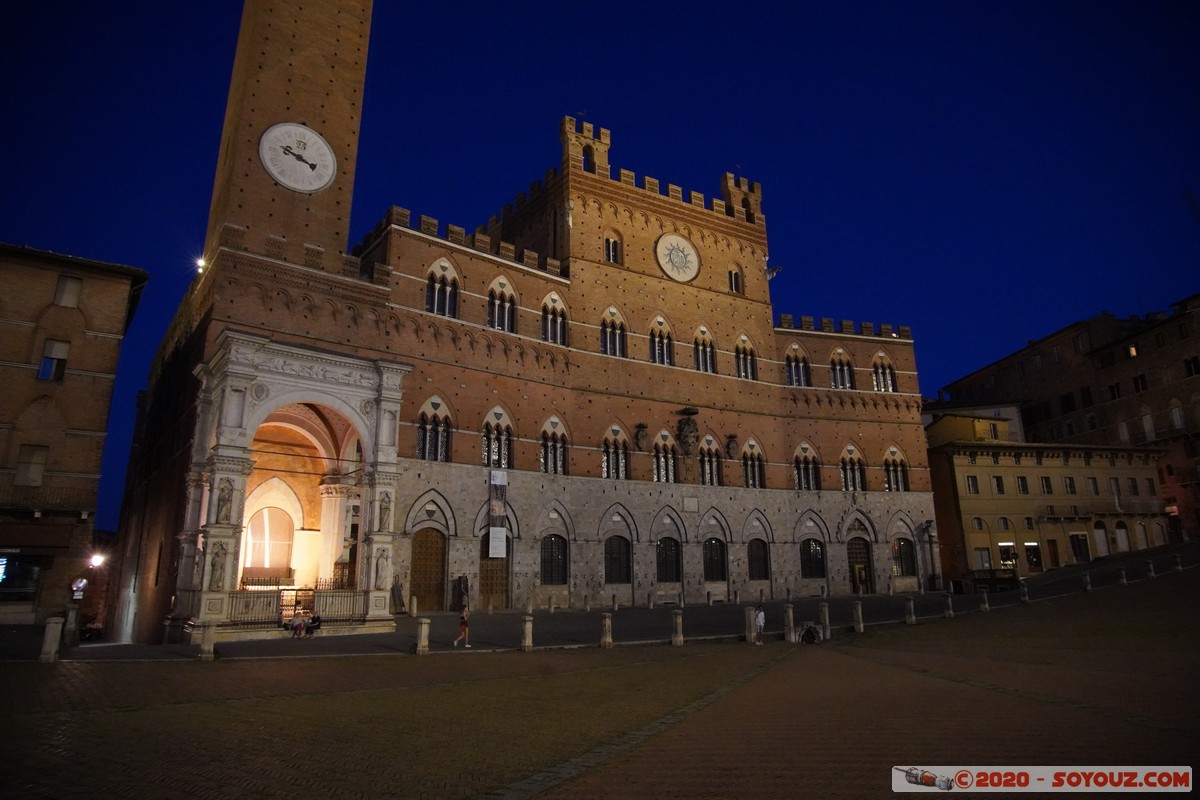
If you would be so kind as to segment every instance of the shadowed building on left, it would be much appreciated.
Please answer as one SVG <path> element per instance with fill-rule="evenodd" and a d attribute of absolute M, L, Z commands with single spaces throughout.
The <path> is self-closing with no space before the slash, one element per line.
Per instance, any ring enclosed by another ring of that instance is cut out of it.
<path fill-rule="evenodd" d="M 0 570 L 0 624 L 40 624 L 71 603 L 71 582 L 88 576 L 103 449 L 120 348 L 148 277 L 141 269 L 0 243 L 0 387 Z"/>

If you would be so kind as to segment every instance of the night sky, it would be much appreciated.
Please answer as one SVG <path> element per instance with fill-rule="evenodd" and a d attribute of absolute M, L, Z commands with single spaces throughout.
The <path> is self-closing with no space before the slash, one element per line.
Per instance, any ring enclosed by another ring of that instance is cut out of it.
<path fill-rule="evenodd" d="M 715 197 L 725 171 L 762 183 L 772 266 L 783 270 L 771 283 L 775 312 L 912 326 L 924 394 L 1074 321 L 1105 310 L 1123 316 L 1164 309 L 1200 287 L 1200 2 L 799 2 L 419 3 L 378 0 L 375 11 L 351 231 L 354 243 L 394 204 L 473 231 L 561 160 L 558 122 L 568 114 L 612 130 L 611 165 Z M 18 0 L 6 5 L 0 39 L 4 116 L 0 131 L 0 241 L 144 268 L 152 276 L 123 350 L 105 457 L 98 527 L 115 528 L 137 394 L 144 386 L 150 358 L 192 275 L 204 234 L 240 10 L 235 2 L 65 2 Z"/>

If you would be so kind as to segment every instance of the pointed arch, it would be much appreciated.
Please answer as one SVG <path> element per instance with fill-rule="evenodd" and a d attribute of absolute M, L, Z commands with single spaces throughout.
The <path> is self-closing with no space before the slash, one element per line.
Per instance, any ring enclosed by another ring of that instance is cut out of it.
<path fill-rule="evenodd" d="M 430 489 L 416 498 L 406 512 L 404 524 L 404 533 L 411 534 L 420 529 L 431 528 L 436 530 L 448 537 L 457 537 L 459 534 L 452 505 L 442 493 L 435 489 Z"/>
<path fill-rule="evenodd" d="M 747 542 L 754 538 L 763 538 L 769 543 L 775 543 L 775 537 L 773 529 L 764 513 L 758 509 L 753 509 L 747 517 L 742 527 L 741 542 Z"/>
<path fill-rule="evenodd" d="M 632 541 L 640 541 L 640 535 L 635 516 L 624 504 L 618 502 L 610 505 L 600 514 L 597 530 L 598 538 L 602 540 L 613 534 L 618 534 L 626 536 Z"/>
<path fill-rule="evenodd" d="M 655 516 L 650 528 L 650 534 L 653 541 L 666 536 L 677 537 L 680 541 L 685 543 L 689 541 L 688 531 L 686 526 L 677 510 L 669 506 L 665 506 L 659 510 Z"/>

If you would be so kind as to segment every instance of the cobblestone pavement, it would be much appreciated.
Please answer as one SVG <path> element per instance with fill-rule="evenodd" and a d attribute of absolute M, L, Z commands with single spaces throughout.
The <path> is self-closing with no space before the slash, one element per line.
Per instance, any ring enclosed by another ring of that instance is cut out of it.
<path fill-rule="evenodd" d="M 428 657 L 391 654 L 229 658 L 203 664 L 182 653 L 176 661 L 0 662 L 0 704 L 5 722 L 0 749 L 0 798 L 185 798 L 284 797 L 297 798 L 857 798 L 892 797 L 892 766 L 963 765 L 1188 765 L 1200 749 L 1200 724 L 1193 713 L 1200 628 L 1194 609 L 1200 586 L 1200 570 L 1189 569 L 1086 593 L 906 626 L 870 626 L 864 635 L 841 633 L 821 646 L 797 646 L 774 640 L 760 648 L 726 639 L 665 645 L 485 652 L 445 649 Z"/>

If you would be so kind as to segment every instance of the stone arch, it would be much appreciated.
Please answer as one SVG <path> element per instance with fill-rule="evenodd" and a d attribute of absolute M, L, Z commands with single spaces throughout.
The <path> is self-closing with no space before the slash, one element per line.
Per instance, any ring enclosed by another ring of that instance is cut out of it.
<path fill-rule="evenodd" d="M 422 528 L 433 528 L 448 537 L 457 537 L 459 534 L 452 505 L 441 492 L 431 489 L 416 498 L 409 508 L 404 520 L 404 533 L 411 534 Z"/>
<path fill-rule="evenodd" d="M 539 519 L 550 520 L 556 514 L 560 523 L 557 528 L 552 525 L 541 525 L 539 532 L 539 537 L 545 533 L 557 531 L 561 533 L 571 542 L 579 541 L 573 517 L 564 505 L 558 499 L 553 499 L 544 506 L 539 513 Z"/>
<path fill-rule="evenodd" d="M 812 509 L 806 509 L 797 520 L 793 530 L 794 543 L 798 543 L 806 538 L 817 538 L 825 544 L 832 540 L 828 526 L 822 516 Z"/>
<path fill-rule="evenodd" d="M 754 509 L 747 517 L 742 529 L 740 542 L 745 543 L 754 538 L 763 538 L 770 544 L 775 544 L 775 537 L 773 529 L 764 513 L 758 509 Z"/>
<path fill-rule="evenodd" d="M 716 507 L 711 507 L 702 515 L 697 528 L 696 537 L 700 542 L 714 537 L 722 539 L 726 544 L 733 542 L 732 533 L 732 528 L 727 519 Z"/>
<path fill-rule="evenodd" d="M 632 542 L 641 542 L 640 534 L 635 517 L 624 504 L 614 503 L 606 508 L 600 515 L 597 527 L 597 538 L 600 542 L 614 534 L 620 534 L 626 536 Z"/>
<path fill-rule="evenodd" d="M 656 541 L 664 536 L 677 537 L 682 544 L 689 542 L 689 536 L 687 528 L 678 512 L 672 507 L 667 506 L 659 510 L 650 526 L 651 541 Z"/>
<path fill-rule="evenodd" d="M 845 543 L 850 535 L 865 535 L 868 540 L 873 543 L 879 543 L 879 534 L 876 526 L 869 516 L 859 509 L 855 508 L 849 510 L 840 522 L 836 541 Z M 855 526 L 855 522 L 861 523 L 861 529 Z"/>

